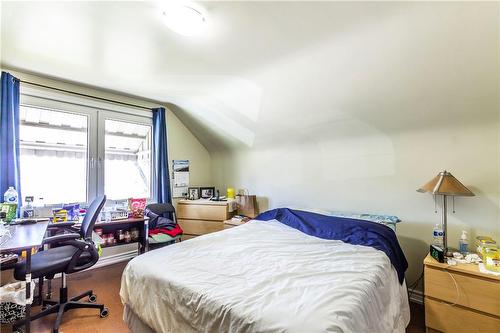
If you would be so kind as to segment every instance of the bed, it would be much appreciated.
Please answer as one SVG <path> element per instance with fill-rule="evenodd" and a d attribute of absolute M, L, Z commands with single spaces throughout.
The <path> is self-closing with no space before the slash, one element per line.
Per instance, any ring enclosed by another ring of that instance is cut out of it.
<path fill-rule="evenodd" d="M 352 244 L 360 241 L 328 239 L 311 235 L 311 225 L 306 223 L 306 231 L 282 219 L 275 214 L 261 220 L 253 220 L 241 226 L 210 234 L 146 253 L 131 260 L 123 272 L 120 296 L 125 307 L 124 320 L 134 333 L 153 332 L 288 332 L 292 333 L 341 332 L 404 332 L 410 317 L 406 286 L 393 254 L 370 246 Z M 350 219 L 349 224 L 357 222 Z"/>

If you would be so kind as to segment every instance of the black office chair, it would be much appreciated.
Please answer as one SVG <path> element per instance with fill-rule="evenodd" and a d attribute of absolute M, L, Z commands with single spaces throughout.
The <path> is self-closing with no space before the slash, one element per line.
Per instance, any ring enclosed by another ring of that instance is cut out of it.
<path fill-rule="evenodd" d="M 154 203 L 152 204 L 148 204 L 145 208 L 146 211 L 149 210 L 155 214 L 171 219 L 175 222 L 176 222 L 175 215 L 175 209 L 172 204 L 168 203 Z"/>
<path fill-rule="evenodd" d="M 148 210 L 155 214 L 164 217 L 171 219 L 175 223 L 177 224 L 175 209 L 173 205 L 169 203 L 153 203 L 155 204 L 150 204 L 145 207 L 145 213 L 147 217 Z M 161 243 L 149 243 L 149 249 L 152 250 L 168 245 L 174 244 L 177 240 L 181 242 L 182 233 L 174 238 L 174 240 Z M 156 221 L 150 217 L 149 226 L 149 230 L 157 228 Z"/>
<path fill-rule="evenodd" d="M 96 248 L 92 240 L 92 232 L 98 216 L 106 201 L 106 196 L 99 196 L 93 200 L 89 207 L 78 232 L 74 232 L 59 234 L 44 239 L 44 244 L 57 244 L 57 246 L 37 253 L 31 257 L 31 273 L 33 279 L 42 277 L 53 278 L 55 274 L 62 273 L 62 279 L 59 300 L 58 302 L 47 300 L 43 301 L 44 305 L 49 305 L 44 309 L 30 318 L 31 321 L 57 312 L 57 316 L 53 329 L 53 333 L 57 333 L 62 320 L 63 313 L 74 308 L 95 308 L 100 310 L 100 317 L 104 318 L 108 315 L 109 311 L 103 304 L 95 304 L 96 296 L 91 289 L 68 300 L 68 293 L 66 279 L 66 275 L 86 269 L 97 263 L 99 256 Z M 26 267 L 24 261 L 15 265 L 14 272 L 14 277 L 18 280 L 25 280 L 25 275 Z M 69 222 L 67 223 L 55 223 L 49 227 L 73 231 L 76 229 L 71 229 L 73 223 Z M 25 324 L 25 319 L 14 323 L 14 331 L 19 331 L 19 327 Z M 80 302 L 79 300 L 85 297 L 88 297 L 89 302 Z"/>

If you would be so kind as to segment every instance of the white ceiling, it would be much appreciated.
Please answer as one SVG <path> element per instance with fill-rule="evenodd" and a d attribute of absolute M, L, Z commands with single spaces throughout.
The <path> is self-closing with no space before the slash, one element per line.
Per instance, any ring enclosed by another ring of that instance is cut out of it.
<path fill-rule="evenodd" d="M 259 147 L 292 143 L 329 141 L 354 136 L 411 130 L 416 128 L 497 119 L 499 63 L 499 3 L 492 3 L 259 2 L 203 2 L 208 22 L 207 30 L 202 36 L 186 37 L 171 32 L 161 21 L 161 4 L 154 2 L 3 2 L 1 16 L 2 66 L 28 71 L 171 103 L 172 108 L 209 149 Z"/>

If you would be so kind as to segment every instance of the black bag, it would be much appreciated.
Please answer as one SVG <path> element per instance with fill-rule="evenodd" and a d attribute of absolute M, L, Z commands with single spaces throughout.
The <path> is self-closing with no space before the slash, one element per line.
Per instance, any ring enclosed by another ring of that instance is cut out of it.
<path fill-rule="evenodd" d="M 150 209 L 146 208 L 144 212 L 145 216 L 149 218 L 149 229 L 153 229 L 162 228 L 171 229 L 175 227 L 176 223 L 170 219 L 166 217 L 161 216 L 151 211 Z"/>

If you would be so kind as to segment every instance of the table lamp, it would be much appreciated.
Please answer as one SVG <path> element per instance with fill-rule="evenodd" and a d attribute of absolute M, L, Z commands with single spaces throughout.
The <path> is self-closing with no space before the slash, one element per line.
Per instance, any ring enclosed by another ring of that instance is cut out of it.
<path fill-rule="evenodd" d="M 474 196 L 474 193 L 472 192 L 452 175 L 451 173 L 444 170 L 431 180 L 416 191 L 423 193 L 431 193 L 434 195 L 442 195 L 443 199 L 442 214 L 443 241 L 444 253 L 448 256 L 452 255 L 448 252 L 447 235 L 447 197 L 450 196 L 454 197 L 457 196 Z"/>

